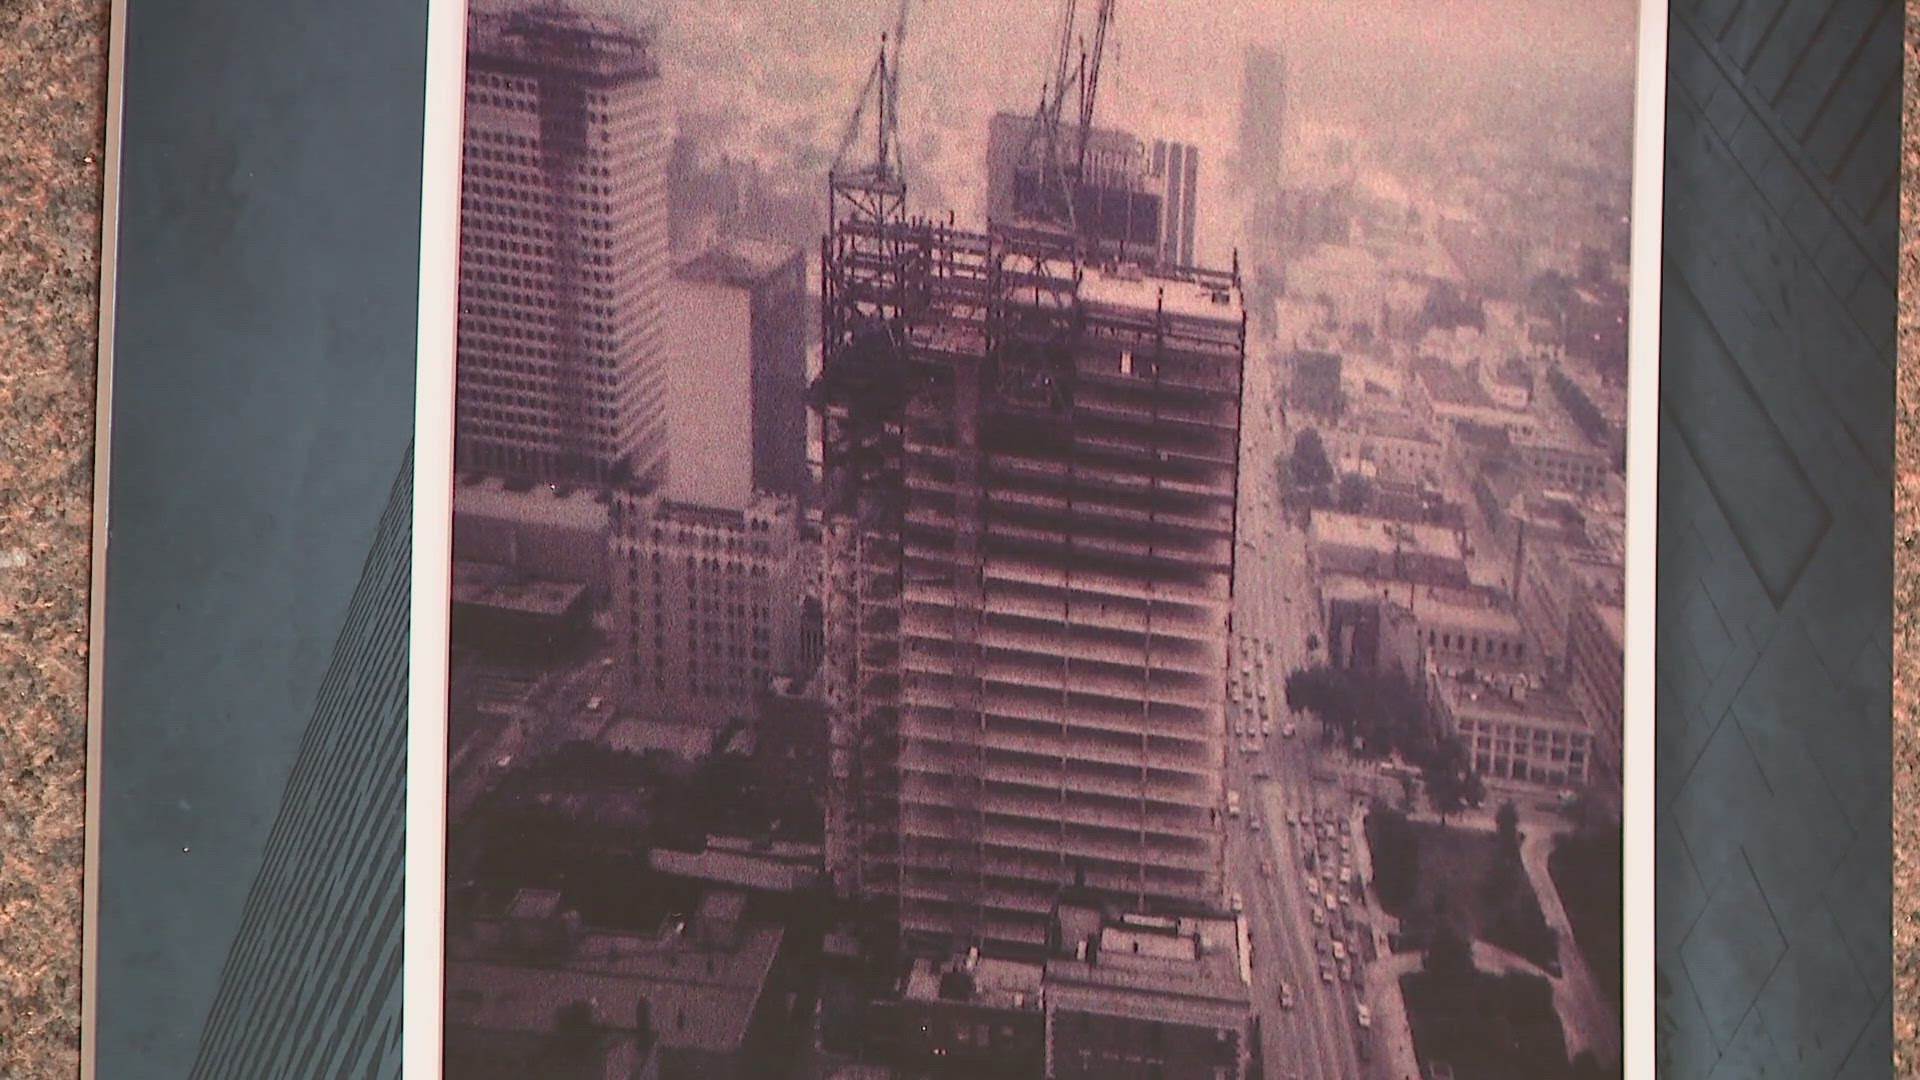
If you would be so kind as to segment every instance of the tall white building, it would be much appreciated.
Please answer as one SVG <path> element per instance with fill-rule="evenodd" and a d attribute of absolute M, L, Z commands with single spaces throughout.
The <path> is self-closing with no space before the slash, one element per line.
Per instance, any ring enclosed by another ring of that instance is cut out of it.
<path fill-rule="evenodd" d="M 658 26 L 580 15 L 553 4 L 501 14 L 475 16 L 470 29 L 464 138 L 456 452 L 461 467 L 546 479 L 634 479 L 648 485 L 664 472 L 667 444 L 663 311 L 669 263 L 666 176 L 673 121 L 659 57 Z"/>
<path fill-rule="evenodd" d="M 790 499 L 759 494 L 744 509 L 702 506 L 622 490 L 614 495 L 611 551 L 618 668 L 627 701 L 641 714 L 697 722 L 750 716 L 758 693 L 798 665 L 803 576 L 796 509 Z"/>
<path fill-rule="evenodd" d="M 715 506 L 744 507 L 755 491 L 796 497 L 806 489 L 806 320 L 811 309 L 806 297 L 805 256 L 801 248 L 741 238 L 720 239 L 675 269 L 669 288 L 670 396 L 670 452 L 666 492 L 671 498 Z"/>

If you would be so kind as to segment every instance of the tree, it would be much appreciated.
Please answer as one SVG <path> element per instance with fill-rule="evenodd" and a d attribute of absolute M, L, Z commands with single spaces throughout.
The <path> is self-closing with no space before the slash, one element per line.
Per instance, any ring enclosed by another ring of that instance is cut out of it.
<path fill-rule="evenodd" d="M 1518 830 L 1518 811 L 1514 802 L 1510 800 L 1503 802 L 1496 813 L 1496 827 L 1503 846 L 1510 849 L 1517 849 L 1521 839 Z"/>
<path fill-rule="evenodd" d="M 1312 488 L 1322 487 L 1334 481 L 1334 473 L 1321 436 L 1314 428 L 1305 428 L 1297 434 L 1289 464 L 1291 476 L 1297 486 Z"/>
<path fill-rule="evenodd" d="M 1440 741 L 1426 770 L 1425 778 L 1429 796 L 1444 825 L 1450 815 L 1461 809 L 1466 803 L 1466 777 L 1473 775 L 1466 762 L 1464 748 L 1456 737 Z"/>
<path fill-rule="evenodd" d="M 1352 513 L 1364 512 L 1372 502 L 1373 484 L 1366 476 L 1356 473 L 1349 473 L 1341 476 L 1337 488 L 1336 503 L 1341 510 Z"/>

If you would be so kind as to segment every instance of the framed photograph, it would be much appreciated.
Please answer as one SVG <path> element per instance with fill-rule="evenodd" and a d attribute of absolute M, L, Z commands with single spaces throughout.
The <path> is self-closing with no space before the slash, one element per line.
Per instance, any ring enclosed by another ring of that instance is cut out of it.
<path fill-rule="evenodd" d="M 790 0 L 448 0 L 430 22 L 407 857 L 407 1076 L 442 1077 L 1596 1077 L 1652 1074 L 1652 557 L 1665 6 L 1664 2 L 1053 0 L 1047 4 Z"/>

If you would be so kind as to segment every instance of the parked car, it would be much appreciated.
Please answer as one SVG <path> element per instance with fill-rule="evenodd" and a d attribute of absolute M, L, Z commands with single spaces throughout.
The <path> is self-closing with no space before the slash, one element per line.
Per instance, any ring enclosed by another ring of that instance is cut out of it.
<path fill-rule="evenodd" d="M 1356 1006 L 1356 1021 L 1361 1028 L 1369 1028 L 1371 1023 L 1372 1016 L 1369 1007 L 1363 1003 L 1358 1003 Z"/>

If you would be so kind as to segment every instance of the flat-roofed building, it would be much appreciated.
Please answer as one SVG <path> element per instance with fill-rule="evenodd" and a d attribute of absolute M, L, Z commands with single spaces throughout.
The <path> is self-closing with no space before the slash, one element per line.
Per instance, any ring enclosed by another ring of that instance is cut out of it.
<path fill-rule="evenodd" d="M 784 930 L 747 917 L 744 896 L 728 890 L 708 890 L 694 911 L 641 933 L 584 926 L 557 891 L 528 889 L 479 910 L 450 928 L 446 945 L 445 1069 L 447 1076 L 622 1080 L 642 1074 L 665 1080 L 748 1080 L 774 1074 L 789 1054 L 790 1015 L 782 952 Z"/>
<path fill-rule="evenodd" d="M 756 491 L 800 499 L 806 487 L 806 341 L 808 313 L 805 261 L 801 248 L 742 238 L 721 238 L 676 268 L 669 286 L 666 322 L 671 342 L 668 476 L 665 491 L 673 498 L 704 505 L 745 507 Z"/>
<path fill-rule="evenodd" d="M 453 549 L 460 558 L 497 564 L 532 575 L 576 581 L 588 585 L 597 597 L 604 597 L 611 581 L 608 573 L 609 495 L 603 487 L 554 482 L 538 482 L 468 472 L 456 479 L 453 502 Z"/>
<path fill-rule="evenodd" d="M 591 613 L 588 587 L 583 583 L 538 578 L 506 566 L 458 559 L 452 564 L 450 631 L 454 644 L 470 647 L 491 658 L 519 664 L 550 661 L 568 655 L 583 646 L 590 631 Z"/>
<path fill-rule="evenodd" d="M 1595 781 L 1617 796 L 1620 789 L 1625 711 L 1624 694 L 1624 608 L 1618 605 L 1596 600 L 1575 607 L 1568 630 L 1568 665 L 1573 696 L 1592 725 L 1595 737 Z"/>
<path fill-rule="evenodd" d="M 1587 719 L 1565 694 L 1538 685 L 1538 680 L 1522 678 L 1504 682 L 1446 674 L 1430 663 L 1428 678 L 1429 705 L 1442 730 L 1459 737 L 1466 749 L 1473 769 L 1488 780 L 1513 781 L 1550 788 L 1578 787 L 1586 782 L 1591 764 L 1593 739 Z"/>
<path fill-rule="evenodd" d="M 1255 1054 L 1255 1017 L 1241 949 L 1242 929 L 1235 919 L 1208 917 L 1148 917 L 1125 915 L 1102 919 L 1097 929 L 1082 939 L 1062 936 L 1072 954 L 1047 960 L 1045 972 L 1047 1038 L 1045 1076 L 1050 1080 L 1245 1080 Z"/>
<path fill-rule="evenodd" d="M 1467 586 L 1470 582 L 1464 539 L 1457 529 L 1330 511 L 1314 511 L 1309 528 L 1309 557 L 1319 574 L 1344 574 L 1363 578 L 1433 585 Z"/>
<path fill-rule="evenodd" d="M 894 1075 L 981 1078 L 1040 1078 L 1044 1063 L 1046 1036 L 1042 986 L 1044 970 L 1041 964 L 983 956 L 976 949 L 965 956 L 942 960 L 915 958 L 898 995 L 875 1003 L 876 1020 L 869 1052 L 895 1069 Z"/>

